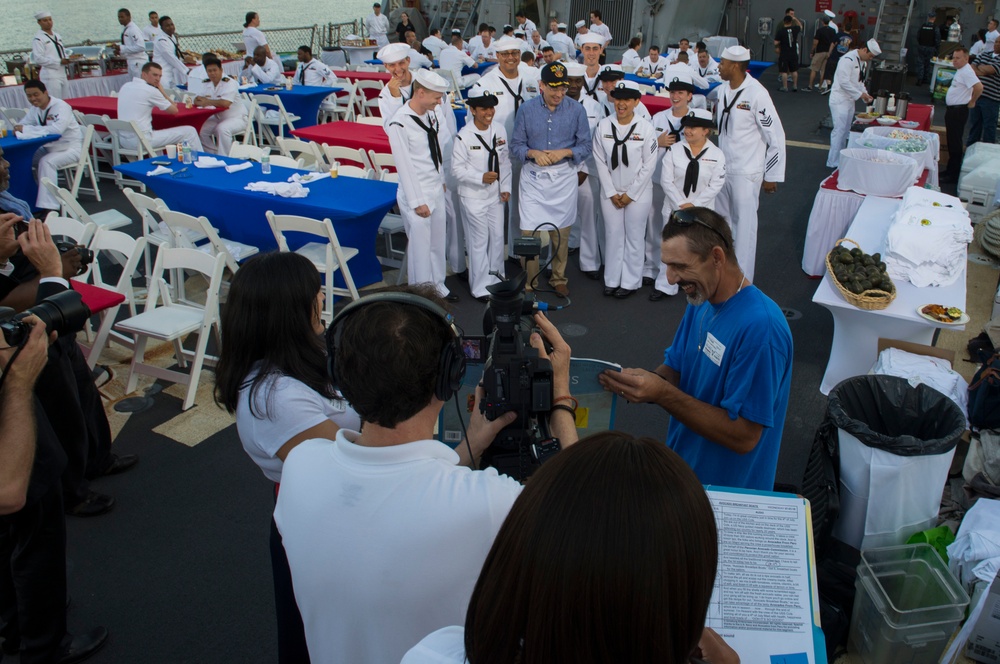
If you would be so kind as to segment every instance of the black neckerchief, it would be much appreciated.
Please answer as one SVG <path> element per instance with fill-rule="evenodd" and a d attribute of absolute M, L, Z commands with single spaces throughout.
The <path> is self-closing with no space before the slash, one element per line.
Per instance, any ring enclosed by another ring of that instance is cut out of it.
<path fill-rule="evenodd" d="M 519 106 L 524 100 L 521 94 L 523 87 L 523 80 L 519 80 L 518 88 L 516 94 L 508 84 L 506 79 L 502 73 L 498 78 L 500 81 L 514 99 L 514 109 L 515 114 L 519 108 Z"/>
<path fill-rule="evenodd" d="M 618 137 L 615 123 L 612 123 L 611 126 L 614 143 L 611 162 L 613 170 L 618 168 L 619 163 L 618 150 L 621 145 L 621 163 L 628 168 L 629 165 L 627 146 L 627 142 L 634 131 L 636 124 L 632 124 L 624 137 L 620 140 Z"/>
<path fill-rule="evenodd" d="M 703 68 L 700 67 L 698 68 L 700 76 L 704 77 L 708 75 L 709 68 L 707 67 L 703 69 Z"/>
<path fill-rule="evenodd" d="M 438 133 L 435 120 L 431 118 L 429 126 L 424 124 L 421 119 L 414 115 L 410 115 L 414 122 L 419 126 L 427 133 L 430 155 L 433 163 L 436 170 L 440 171 L 440 166 L 443 159 L 438 137 Z"/>
<path fill-rule="evenodd" d="M 679 124 L 675 129 L 672 120 L 674 116 L 672 114 L 667 116 L 668 120 L 667 120 L 669 128 L 669 134 L 675 136 L 675 142 L 679 143 L 682 139 L 681 134 L 681 128 Z"/>
<path fill-rule="evenodd" d="M 41 126 L 46 126 L 48 117 L 51 109 L 51 103 L 49 107 L 45 109 L 44 114 L 41 119 Z"/>
<path fill-rule="evenodd" d="M 652 75 L 658 72 L 660 68 L 662 65 L 658 63 L 655 64 L 651 62 L 649 64 L 649 73 Z"/>
<path fill-rule="evenodd" d="M 125 43 L 125 34 L 127 30 L 128 26 L 126 25 L 122 32 L 121 37 L 121 44 L 124 45 Z"/>
<path fill-rule="evenodd" d="M 595 76 L 593 87 L 592 88 L 588 87 L 585 75 L 583 82 L 583 89 L 585 93 L 596 101 L 600 101 L 597 94 L 597 90 L 599 81 Z"/>
<path fill-rule="evenodd" d="M 60 41 L 49 35 L 43 31 L 47 38 L 56 46 L 58 54 L 61 60 L 65 58 L 65 54 L 63 46 Z"/>
<path fill-rule="evenodd" d="M 740 88 L 733 97 L 732 101 L 726 105 L 725 104 L 720 117 L 720 134 L 728 133 L 729 118 L 731 113 L 732 108 L 736 105 L 738 99 L 746 88 Z"/>
<path fill-rule="evenodd" d="M 488 151 L 488 159 L 487 172 L 496 172 L 499 177 L 500 171 L 498 153 L 496 146 L 496 135 L 493 136 L 491 148 L 479 133 L 474 133 L 474 134 L 483 147 Z"/>
<path fill-rule="evenodd" d="M 299 77 L 299 81 L 301 85 L 305 85 L 305 72 L 311 68 L 312 61 L 307 64 L 303 65 L 300 71 Z"/>
<path fill-rule="evenodd" d="M 707 143 L 697 157 L 693 157 L 688 147 L 684 146 L 684 150 L 689 160 L 686 170 L 683 188 L 685 197 L 689 196 L 691 192 L 696 191 L 700 171 L 699 162 L 700 158 L 707 152 Z"/>
<path fill-rule="evenodd" d="M 168 39 L 173 43 L 175 51 L 175 56 L 183 62 L 183 55 L 179 47 L 178 41 L 177 41 L 176 37 L 171 35 L 167 35 Z"/>

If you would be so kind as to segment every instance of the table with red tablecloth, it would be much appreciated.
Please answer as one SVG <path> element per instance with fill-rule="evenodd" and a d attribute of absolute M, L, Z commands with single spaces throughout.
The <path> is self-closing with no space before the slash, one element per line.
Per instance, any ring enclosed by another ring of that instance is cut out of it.
<path fill-rule="evenodd" d="M 802 261 L 802 268 L 805 273 L 814 277 L 821 277 L 826 271 L 825 258 L 836 242 L 841 239 L 863 203 L 866 196 L 850 190 L 838 190 L 839 170 L 835 170 L 830 176 L 823 180 L 816 195 L 808 223 Z M 914 186 L 923 187 L 928 180 L 929 171 L 925 169 Z"/>
<path fill-rule="evenodd" d="M 668 96 L 663 96 L 644 94 L 641 99 L 641 102 L 647 109 L 652 117 L 653 116 L 662 111 L 671 108 L 671 102 Z"/>
<path fill-rule="evenodd" d="M 199 132 L 209 117 L 226 109 L 220 108 L 187 108 L 182 104 L 178 104 L 178 113 L 172 114 L 153 108 L 152 117 L 152 125 L 155 130 L 172 128 L 185 125 L 194 127 Z M 89 96 L 69 99 L 65 100 L 73 109 L 84 114 L 106 115 L 110 118 L 117 119 L 117 98 L 111 97 Z"/>
<path fill-rule="evenodd" d="M 388 138 L 382 126 L 342 121 L 337 121 L 311 127 L 294 130 L 291 133 L 298 138 L 332 146 L 340 146 L 367 151 L 372 150 L 377 153 L 390 154 L 391 150 Z"/>

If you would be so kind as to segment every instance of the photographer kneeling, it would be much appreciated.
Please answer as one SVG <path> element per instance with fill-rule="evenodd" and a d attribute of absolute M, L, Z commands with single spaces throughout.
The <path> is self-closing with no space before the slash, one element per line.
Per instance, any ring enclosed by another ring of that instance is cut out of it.
<path fill-rule="evenodd" d="M 461 340 L 441 299 L 430 286 L 419 286 L 373 294 L 347 306 L 329 327 L 327 342 L 333 382 L 362 418 L 362 432 L 340 429 L 335 440 L 308 440 L 295 447 L 285 459 L 275 517 L 285 547 L 312 661 L 384 664 L 398 660 L 428 632 L 462 622 L 476 577 L 502 521 L 521 490 L 521 485 L 491 469 L 476 472 L 468 467 L 515 416 L 511 412 L 490 422 L 479 411 L 480 388 L 470 417 L 467 438 L 454 450 L 432 438 L 443 404 L 453 397 L 465 368 Z M 532 334 L 531 345 L 552 362 L 554 397 L 568 396 L 570 348 L 543 314 L 534 319 L 553 351 L 546 353 L 541 336 Z M 550 428 L 566 447 L 577 440 L 573 416 L 565 408 L 551 413 Z"/>

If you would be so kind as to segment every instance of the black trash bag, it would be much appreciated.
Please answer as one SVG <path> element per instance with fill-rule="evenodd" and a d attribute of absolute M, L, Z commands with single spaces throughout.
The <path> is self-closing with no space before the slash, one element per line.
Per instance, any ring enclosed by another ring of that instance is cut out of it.
<path fill-rule="evenodd" d="M 822 555 L 830 539 L 833 527 L 839 516 L 840 511 L 839 488 L 839 442 L 836 428 L 828 418 L 817 429 L 804 472 L 802 482 L 801 495 L 809 501 L 811 511 L 814 542 L 818 556 Z"/>
<path fill-rule="evenodd" d="M 870 447 L 887 451 L 899 456 L 918 456 L 942 454 L 953 449 L 966 429 L 966 418 L 956 403 L 944 394 L 923 384 L 913 387 L 903 378 L 885 375 L 862 375 L 843 380 L 830 392 L 826 419 Z"/>

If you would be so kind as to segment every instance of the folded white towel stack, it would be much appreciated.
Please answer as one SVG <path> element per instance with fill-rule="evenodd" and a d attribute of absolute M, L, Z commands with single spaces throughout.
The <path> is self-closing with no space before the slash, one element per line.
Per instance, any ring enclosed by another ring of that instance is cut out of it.
<path fill-rule="evenodd" d="M 903 202 L 888 230 L 883 259 L 892 278 L 906 280 L 918 287 L 951 285 L 962 275 L 967 258 L 967 248 L 973 237 L 973 231 L 968 214 L 959 199 L 939 193 L 912 187 L 904 194 Z"/>
<path fill-rule="evenodd" d="M 287 198 L 303 198 L 309 195 L 309 189 L 297 183 L 279 183 L 258 181 L 249 183 L 244 187 L 247 190 L 266 193 Z"/>

